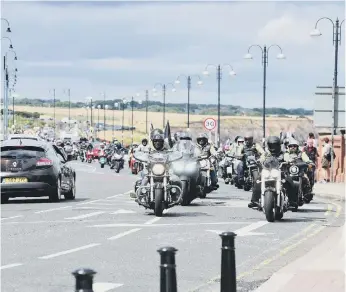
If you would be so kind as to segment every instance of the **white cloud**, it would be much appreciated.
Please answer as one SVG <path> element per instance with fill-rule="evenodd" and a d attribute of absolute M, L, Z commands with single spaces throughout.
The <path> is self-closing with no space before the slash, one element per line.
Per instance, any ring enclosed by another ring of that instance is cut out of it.
<path fill-rule="evenodd" d="M 172 82 L 180 74 L 201 74 L 207 64 L 231 63 L 238 75 L 229 83 L 224 75 L 222 85 L 223 103 L 244 102 L 244 106 L 261 106 L 261 91 L 262 73 L 260 51 L 252 51 L 255 60 L 249 62 L 242 59 L 249 45 L 256 43 L 269 45 L 277 42 L 282 48 L 288 60 L 278 62 L 274 58 L 277 52 L 275 48 L 271 49 L 268 71 L 268 104 L 277 105 L 291 102 L 299 106 L 308 106 L 318 83 L 331 84 L 333 69 L 333 52 L 331 28 L 330 23 L 322 22 L 318 26 L 324 35 L 318 39 L 310 39 L 309 32 L 314 26 L 317 19 L 323 15 L 342 18 L 344 6 L 335 2 L 291 3 L 266 2 L 198 3 L 147 3 L 139 4 L 129 3 L 116 6 L 93 3 L 65 3 L 40 4 L 36 2 L 26 3 L 11 3 L 5 2 L 3 6 L 2 16 L 10 20 L 13 32 L 11 37 L 19 58 L 18 64 L 19 68 L 18 91 L 25 92 L 30 96 L 41 95 L 49 88 L 61 88 L 72 87 L 76 99 L 82 96 L 96 94 L 107 89 L 109 95 L 130 94 L 141 88 L 149 88 L 157 82 Z M 216 96 L 216 82 L 213 74 L 198 93 L 201 101 L 208 102 L 210 95 Z M 340 64 L 344 63 L 344 47 L 340 51 Z M 340 65 L 339 82 L 344 79 L 344 71 Z M 185 99 L 177 93 L 175 101 L 180 102 Z"/>

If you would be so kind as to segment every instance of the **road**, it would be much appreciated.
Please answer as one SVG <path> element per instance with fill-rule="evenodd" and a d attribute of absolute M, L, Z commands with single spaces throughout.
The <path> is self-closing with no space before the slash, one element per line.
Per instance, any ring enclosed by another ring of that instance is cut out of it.
<path fill-rule="evenodd" d="M 211 194 L 204 200 L 195 200 L 191 206 L 185 207 L 178 206 L 171 209 L 161 218 L 155 218 L 152 212 L 139 206 L 126 193 L 131 190 L 136 177 L 124 170 L 119 174 L 112 172 L 109 168 L 101 169 L 96 162 L 90 165 L 71 161 L 77 172 L 77 197 L 75 201 L 62 201 L 58 203 L 50 203 L 45 199 L 15 199 L 2 206 L 1 223 L 2 235 L 1 255 L 2 291 L 51 292 L 74 291 L 74 279 L 71 274 L 76 268 L 85 267 L 94 269 L 97 273 L 95 277 L 96 291 L 134 292 L 159 291 L 159 256 L 157 249 L 168 244 L 178 249 L 176 257 L 178 287 L 179 291 L 218 291 L 220 268 L 220 253 L 221 241 L 218 235 L 221 231 L 233 231 L 238 234 L 236 241 L 236 251 L 238 286 L 239 291 L 251 291 L 269 278 L 272 274 L 289 261 L 300 256 L 307 250 L 318 243 L 319 238 L 327 236 L 329 229 L 343 222 L 342 207 L 336 203 L 316 199 L 296 213 L 287 212 L 282 222 L 266 223 L 263 213 L 246 208 L 251 194 L 221 183 L 218 191 Z"/>

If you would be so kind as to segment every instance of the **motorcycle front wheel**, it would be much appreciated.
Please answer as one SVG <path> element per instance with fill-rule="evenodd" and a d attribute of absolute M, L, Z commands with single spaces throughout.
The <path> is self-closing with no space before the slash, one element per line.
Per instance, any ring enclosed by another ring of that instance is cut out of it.
<path fill-rule="evenodd" d="M 190 204 L 191 200 L 190 202 L 188 187 L 188 182 L 186 181 L 181 181 L 182 187 L 182 200 L 181 204 L 182 206 L 186 206 Z"/>
<path fill-rule="evenodd" d="M 154 210 L 155 216 L 160 217 L 162 217 L 164 208 L 163 204 L 164 196 L 163 189 L 155 189 L 154 191 L 155 199 L 155 203 Z"/>
<path fill-rule="evenodd" d="M 275 220 L 275 210 L 276 206 L 275 201 L 276 203 L 274 192 L 270 191 L 266 191 L 264 195 L 264 210 L 266 218 L 268 222 L 274 222 Z"/>
<path fill-rule="evenodd" d="M 116 173 L 119 173 L 120 171 L 120 162 L 116 161 L 118 162 L 115 162 L 115 169 Z"/>

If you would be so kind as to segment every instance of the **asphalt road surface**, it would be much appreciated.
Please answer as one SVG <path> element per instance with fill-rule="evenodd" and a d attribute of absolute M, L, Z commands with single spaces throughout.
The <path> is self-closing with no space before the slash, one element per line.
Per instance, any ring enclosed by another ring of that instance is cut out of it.
<path fill-rule="evenodd" d="M 191 206 L 185 207 L 178 206 L 171 209 L 161 218 L 155 217 L 152 212 L 139 206 L 126 193 L 132 189 L 136 176 L 130 174 L 128 169 L 122 170 L 119 175 L 107 168 L 101 169 L 98 163 L 88 164 L 77 162 L 72 162 L 77 172 L 77 197 L 75 201 L 62 201 L 58 203 L 49 203 L 46 198 L 38 199 L 15 199 L 2 206 L 1 221 L 1 255 L 2 291 L 51 292 L 74 291 L 74 278 L 70 273 L 80 267 L 93 268 L 97 273 L 94 279 L 96 291 L 135 292 L 159 291 L 159 255 L 156 249 L 168 245 L 179 249 L 176 255 L 178 290 L 183 292 L 192 291 L 219 291 L 219 280 L 221 256 L 221 240 L 218 234 L 223 231 L 233 231 L 238 234 L 236 241 L 236 251 L 238 286 L 238 291 L 251 291 L 269 278 L 274 272 L 318 243 L 321 238 L 327 236 L 328 230 L 343 223 L 342 206 L 332 201 L 321 201 L 316 198 L 297 213 L 287 212 L 281 222 L 267 223 L 263 213 L 247 208 L 250 193 L 221 183 L 218 191 L 208 195 L 206 199 L 194 201 Z"/>

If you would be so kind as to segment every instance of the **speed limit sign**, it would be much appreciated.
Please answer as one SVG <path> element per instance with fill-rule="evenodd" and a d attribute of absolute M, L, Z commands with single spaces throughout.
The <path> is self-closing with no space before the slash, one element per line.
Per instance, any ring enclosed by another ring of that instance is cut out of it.
<path fill-rule="evenodd" d="M 204 127 L 206 130 L 211 131 L 216 128 L 216 120 L 212 118 L 208 118 L 204 120 Z"/>

